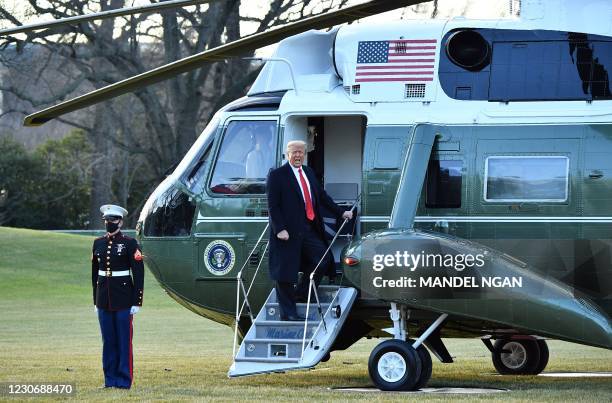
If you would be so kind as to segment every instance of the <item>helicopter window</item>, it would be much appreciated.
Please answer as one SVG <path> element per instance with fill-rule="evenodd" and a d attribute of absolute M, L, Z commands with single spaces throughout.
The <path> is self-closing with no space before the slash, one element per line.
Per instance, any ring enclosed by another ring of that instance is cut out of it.
<path fill-rule="evenodd" d="M 198 161 L 194 166 L 189 174 L 186 179 L 186 184 L 190 190 L 195 194 L 199 194 L 202 193 L 205 176 L 207 164 L 212 146 L 210 143 L 209 145 Z"/>
<path fill-rule="evenodd" d="M 565 202 L 568 197 L 569 158 L 561 156 L 497 156 L 487 158 L 485 165 L 485 182 L 484 197 L 486 201 L 525 201 L 532 202 L 536 201 L 559 202 Z"/>
<path fill-rule="evenodd" d="M 264 194 L 266 178 L 269 170 L 275 166 L 276 154 L 276 131 L 277 125 L 276 121 L 233 121 L 227 126 L 210 185 L 211 192 L 225 194 Z"/>
<path fill-rule="evenodd" d="M 426 180 L 426 208 L 461 208 L 462 179 L 462 161 L 458 160 L 435 160 L 431 159 L 429 163 Z"/>
<path fill-rule="evenodd" d="M 499 29 L 452 30 L 445 37 L 446 51 L 441 53 L 439 71 L 440 84 L 447 95 L 453 99 L 500 101 L 506 102 L 519 101 L 607 100 L 612 99 L 609 76 L 612 68 L 612 42 L 609 37 L 575 32 L 555 31 L 519 31 Z"/>
<path fill-rule="evenodd" d="M 196 140 L 176 169 L 173 175 L 182 176 L 182 181 L 186 181 L 194 175 L 194 165 L 204 162 L 201 156 L 203 154 L 202 150 L 207 150 L 213 141 L 220 122 L 219 113 L 216 113 L 211 119 L 209 123 L 201 134 Z M 188 178 L 186 175 L 187 171 L 189 173 Z"/>
<path fill-rule="evenodd" d="M 191 198 L 172 186 L 171 188 L 164 192 L 155 200 L 150 213 L 147 217 L 144 225 L 145 231 L 145 236 L 189 236 L 195 211 L 195 206 Z"/>
<path fill-rule="evenodd" d="M 375 156 L 374 169 L 382 170 L 399 169 L 401 164 L 402 143 L 400 139 L 388 138 L 376 139 L 376 151 Z"/>
<path fill-rule="evenodd" d="M 610 71 L 612 71 L 612 43 L 608 42 L 593 42 L 593 50 L 594 58 L 592 76 L 590 84 L 591 86 L 591 91 L 594 99 L 612 99 L 612 93 L 610 87 Z"/>

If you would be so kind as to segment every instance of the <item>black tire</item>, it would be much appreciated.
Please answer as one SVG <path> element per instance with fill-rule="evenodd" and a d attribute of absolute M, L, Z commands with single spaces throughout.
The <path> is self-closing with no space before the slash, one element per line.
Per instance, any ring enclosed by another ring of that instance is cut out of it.
<path fill-rule="evenodd" d="M 410 342 L 394 339 L 384 341 L 375 347 L 370 355 L 368 367 L 370 377 L 377 388 L 386 391 L 395 391 L 414 390 L 421 375 L 421 360 L 418 353 L 412 346 Z M 381 372 L 386 368 L 390 369 L 386 372 Z M 397 365 L 397 371 L 393 368 Z"/>
<path fill-rule="evenodd" d="M 535 368 L 532 374 L 537 375 L 541 373 L 546 367 L 548 363 L 549 359 L 549 350 L 546 341 L 539 339 L 537 342 L 539 349 L 540 353 L 539 362 Z"/>
<path fill-rule="evenodd" d="M 492 360 L 497 372 L 503 375 L 533 375 L 540 361 L 540 349 L 537 340 L 533 339 L 517 339 L 515 340 L 497 340 L 494 344 L 494 351 L 492 354 Z M 508 349 L 510 353 L 501 352 Z"/>
<path fill-rule="evenodd" d="M 431 377 L 432 373 L 432 368 L 433 364 L 432 361 L 431 356 L 426 347 L 422 343 L 416 350 L 418 354 L 421 361 L 421 374 L 413 390 L 418 390 L 426 386 Z M 410 343 L 414 343 L 411 340 Z"/>
<path fill-rule="evenodd" d="M 329 352 L 327 353 L 323 356 L 323 357 L 320 362 L 326 362 L 330 360 L 331 356 Z"/>

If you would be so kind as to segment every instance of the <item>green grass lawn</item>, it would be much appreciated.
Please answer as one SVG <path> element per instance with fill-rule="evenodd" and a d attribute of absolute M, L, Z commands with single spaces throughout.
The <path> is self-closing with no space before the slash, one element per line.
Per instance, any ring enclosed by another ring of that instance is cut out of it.
<path fill-rule="evenodd" d="M 367 362 L 370 351 L 380 341 L 363 340 L 346 351 L 332 353 L 332 359 L 313 370 L 230 379 L 226 376 L 231 360 L 233 330 L 190 313 L 167 296 L 149 273 L 146 277 L 144 307 L 134 318 L 134 385 L 130 391 L 98 389 L 103 383 L 101 364 L 101 343 L 97 320 L 92 307 L 90 277 L 91 237 L 6 228 L 0 228 L 0 310 L 2 317 L 0 328 L 0 382 L 51 382 L 76 384 L 77 400 L 213 400 L 234 401 L 257 400 L 287 400 L 318 401 L 325 400 L 404 401 L 410 399 L 448 401 L 450 395 L 376 393 L 351 393 L 329 390 L 330 387 L 371 385 L 367 372 Z M 612 378 L 593 378 L 503 377 L 495 374 L 488 352 L 479 340 L 447 339 L 447 345 L 455 359 L 455 364 L 434 363 L 431 387 L 464 386 L 507 388 L 511 392 L 489 395 L 452 395 L 453 399 L 469 400 L 562 401 L 612 401 Z M 612 351 L 550 340 L 551 359 L 546 371 L 612 371 Z"/>

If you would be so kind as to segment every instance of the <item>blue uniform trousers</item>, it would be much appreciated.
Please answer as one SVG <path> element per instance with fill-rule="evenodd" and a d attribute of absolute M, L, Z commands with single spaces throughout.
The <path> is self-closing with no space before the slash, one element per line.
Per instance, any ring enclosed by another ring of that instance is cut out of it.
<path fill-rule="evenodd" d="M 132 334 L 132 316 L 129 308 L 124 310 L 114 311 L 110 311 L 102 309 L 98 309 L 98 315 L 103 343 L 103 348 L 102 359 L 106 387 L 130 388 L 132 383 L 133 375 Z"/>

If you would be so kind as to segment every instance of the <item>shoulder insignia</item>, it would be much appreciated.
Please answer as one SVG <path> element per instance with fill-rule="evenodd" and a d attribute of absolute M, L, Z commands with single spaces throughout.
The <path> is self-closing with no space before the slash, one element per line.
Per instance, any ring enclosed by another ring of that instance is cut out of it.
<path fill-rule="evenodd" d="M 142 254 L 138 248 L 134 254 L 134 259 L 137 261 L 142 261 L 143 257 L 142 258 Z"/>

